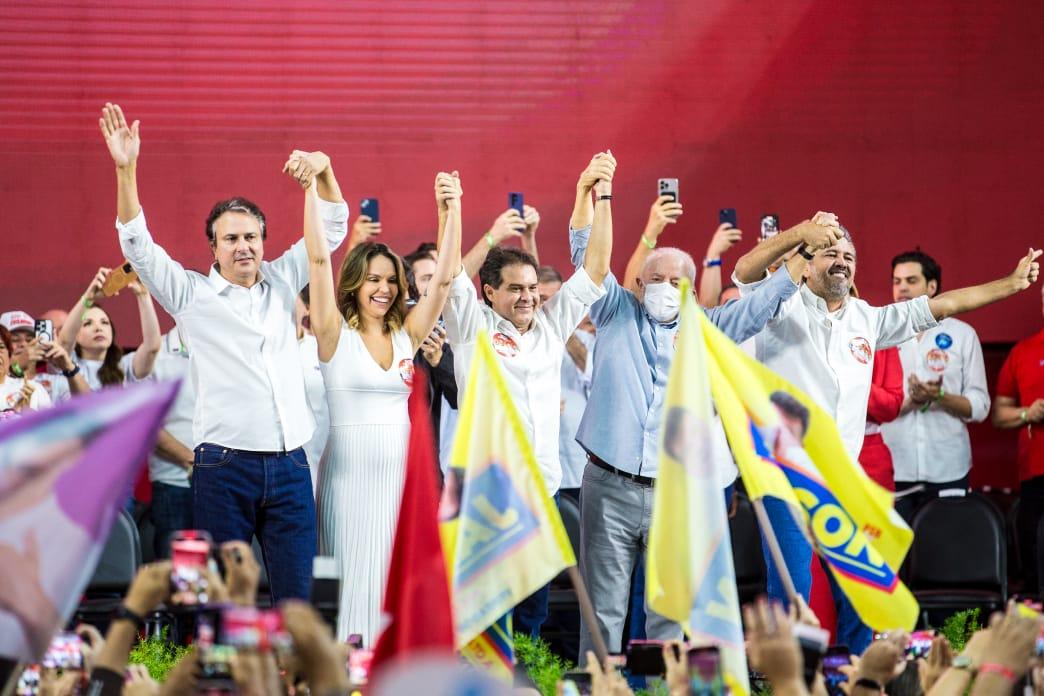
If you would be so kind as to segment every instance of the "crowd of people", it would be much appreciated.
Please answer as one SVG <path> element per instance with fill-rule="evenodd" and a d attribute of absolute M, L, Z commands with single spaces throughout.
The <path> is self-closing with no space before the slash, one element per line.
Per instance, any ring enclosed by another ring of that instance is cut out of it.
<path fill-rule="evenodd" d="M 974 328 L 953 317 L 1024 291 L 1038 278 L 1037 250 L 1013 261 L 1012 273 L 981 285 L 942 292 L 942 268 L 923 250 L 900 253 L 892 262 L 893 304 L 875 308 L 859 298 L 854 284 L 857 262 L 855 238 L 835 214 L 823 212 L 770 236 L 736 261 L 730 283 L 722 279 L 723 257 L 744 235 L 728 223 L 715 230 L 702 260 L 660 242 L 684 212 L 673 195 L 657 197 L 620 280 L 610 270 L 614 238 L 612 210 L 616 157 L 608 150 L 596 154 L 579 175 L 569 228 L 571 272 L 540 264 L 536 240 L 541 214 L 531 205 L 503 212 L 470 250 L 462 247 L 463 180 L 455 170 L 435 176 L 436 239 L 403 256 L 390 249 L 380 222 L 362 214 L 349 226 L 349 212 L 328 155 L 293 150 L 282 171 L 302 189 L 303 237 L 274 260 L 266 260 L 266 216 L 246 197 L 217 202 L 206 219 L 205 236 L 215 261 L 205 274 L 185 269 L 153 239 L 138 194 L 136 169 L 141 141 L 138 121 L 129 124 L 118 105 L 106 104 L 99 125 L 116 168 L 118 239 L 128 267 L 101 268 L 69 311 L 49 310 L 35 319 L 22 308 L 7 308 L 0 318 L 0 401 L 5 419 L 94 390 L 145 380 L 184 380 L 149 462 L 157 558 L 166 557 L 171 533 L 183 529 L 205 529 L 219 545 L 257 538 L 275 602 L 307 598 L 315 555 L 334 556 L 343 581 L 336 638 L 357 634 L 370 646 L 381 629 L 381 601 L 401 495 L 409 421 L 407 406 L 415 369 L 425 370 L 443 473 L 476 342 L 490 339 L 550 496 L 575 496 L 581 504 L 580 571 L 591 595 L 597 624 L 580 627 L 581 655 L 592 649 L 592 631 L 598 631 L 611 653 L 621 653 L 625 618 L 640 581 L 657 473 L 663 405 L 678 325 L 681 284 L 691 284 L 710 321 L 764 364 L 803 390 L 835 419 L 847 450 L 880 485 L 897 492 L 896 509 L 909 520 L 920 505 L 944 491 L 967 491 L 972 458 L 966 423 L 983 421 L 991 411 L 981 347 Z M 1044 331 L 1017 344 L 1005 365 L 991 407 L 998 428 L 1019 429 L 1020 535 L 1027 557 L 1035 558 L 1038 521 L 1044 514 L 1044 452 L 1032 429 L 1044 421 Z M 767 510 L 795 588 L 805 602 L 811 590 L 813 551 L 785 505 L 768 499 Z M 786 617 L 766 604 L 747 616 L 752 665 L 794 665 L 779 636 L 790 635 Z M 139 309 L 142 343 L 124 354 L 106 310 L 107 286 L 123 273 Z M 874 640 L 835 584 L 839 642 L 857 654 L 893 656 L 892 642 Z M 547 586 L 515 608 L 514 629 L 537 637 L 548 614 Z M 682 626 L 646 610 L 644 632 L 649 639 L 681 641 Z M 725 445 L 717 468 L 722 495 L 731 500 L 738 473 Z M 790 603 L 775 562 L 767 552 L 768 596 L 786 608 Z M 1020 630 L 1020 619 L 1009 617 L 990 630 L 995 637 Z M 161 335 L 154 301 L 175 320 L 175 329 Z M 336 276 L 330 255 L 345 242 L 349 250 Z M 1037 591 L 1036 564 L 1027 563 L 1027 593 Z M 306 608 L 289 612 L 308 625 Z M 124 662 L 96 663 L 119 672 Z"/>

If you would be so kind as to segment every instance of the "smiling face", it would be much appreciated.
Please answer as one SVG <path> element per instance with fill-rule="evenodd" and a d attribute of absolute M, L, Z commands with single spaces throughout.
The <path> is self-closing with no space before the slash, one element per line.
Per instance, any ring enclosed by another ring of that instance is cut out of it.
<path fill-rule="evenodd" d="M 84 313 L 82 324 L 77 337 L 77 344 L 87 359 L 101 359 L 97 355 L 104 355 L 105 351 L 112 345 L 113 337 L 113 331 L 111 322 L 106 312 L 98 306 L 87 309 Z"/>
<path fill-rule="evenodd" d="M 214 240 L 211 245 L 219 271 L 226 280 L 241 285 L 252 285 L 257 277 L 259 266 L 263 258 L 263 242 L 260 224 L 257 218 L 247 213 L 236 211 L 226 211 L 214 223 Z"/>
<path fill-rule="evenodd" d="M 848 239 L 841 239 L 831 247 L 818 251 L 809 263 L 805 273 L 806 282 L 811 291 L 828 302 L 842 301 L 848 297 L 856 272 L 856 256 L 853 244 Z"/>
<path fill-rule="evenodd" d="M 417 259 L 412 263 L 412 269 L 414 276 L 414 283 L 419 295 L 424 296 L 433 277 L 436 269 L 436 261 L 429 256 Z"/>
<path fill-rule="evenodd" d="M 390 259 L 383 255 L 377 255 L 370 259 L 361 285 L 356 292 L 358 313 L 366 318 L 383 323 L 386 316 L 398 297 L 399 289 L 399 276 L 395 265 Z"/>
<path fill-rule="evenodd" d="M 483 293 L 496 313 L 509 321 L 521 332 L 528 330 L 532 324 L 536 310 L 540 303 L 537 273 L 536 268 L 526 263 L 515 263 L 502 266 L 500 270 L 500 286 L 494 287 L 488 283 L 483 285 Z"/>

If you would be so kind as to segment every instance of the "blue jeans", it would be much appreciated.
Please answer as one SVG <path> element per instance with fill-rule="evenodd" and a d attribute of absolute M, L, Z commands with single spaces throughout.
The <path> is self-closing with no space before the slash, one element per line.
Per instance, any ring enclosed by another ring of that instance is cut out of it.
<path fill-rule="evenodd" d="M 196 448 L 192 482 L 194 522 L 197 528 L 207 530 L 217 543 L 233 540 L 250 541 L 255 534 L 260 544 L 274 602 L 289 598 L 308 599 L 313 559 L 316 553 L 317 540 L 315 507 L 307 458 L 303 448 L 284 453 L 254 452 L 225 448 L 219 445 L 205 443 Z"/>
<path fill-rule="evenodd" d="M 193 496 L 191 487 L 176 486 L 159 482 L 152 482 L 151 518 L 154 528 L 153 550 L 156 560 L 169 558 L 170 537 L 172 533 L 181 530 L 193 528 Z"/>
<path fill-rule="evenodd" d="M 763 500 L 767 516 L 780 546 L 783 558 L 797 592 L 807 602 L 810 594 L 812 549 L 794 518 L 788 504 L 778 499 L 766 496 Z M 762 548 L 767 570 L 767 592 L 769 599 L 780 602 L 785 608 L 789 608 L 789 600 L 762 531 Z"/>
<path fill-rule="evenodd" d="M 853 606 L 835 579 L 826 562 L 820 560 L 823 567 L 824 572 L 828 577 L 837 617 L 834 644 L 847 646 L 852 655 L 862 655 L 872 642 L 873 638 L 873 631 L 861 621 Z"/>

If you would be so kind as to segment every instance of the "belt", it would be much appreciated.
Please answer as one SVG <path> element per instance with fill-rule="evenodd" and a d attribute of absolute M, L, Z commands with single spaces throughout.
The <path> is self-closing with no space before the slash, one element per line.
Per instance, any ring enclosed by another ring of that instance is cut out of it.
<path fill-rule="evenodd" d="M 597 457 L 593 455 L 589 454 L 589 461 L 596 466 L 609 472 L 633 482 L 644 487 L 654 487 L 656 479 L 652 477 L 648 477 L 630 473 L 618 469 Z"/>

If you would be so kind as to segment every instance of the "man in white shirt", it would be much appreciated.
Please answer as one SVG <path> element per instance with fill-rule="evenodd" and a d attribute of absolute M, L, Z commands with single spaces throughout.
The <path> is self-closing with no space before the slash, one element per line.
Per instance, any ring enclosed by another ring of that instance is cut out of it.
<path fill-rule="evenodd" d="M 876 349 L 897 345 L 938 324 L 943 319 L 1005 298 L 1027 288 L 1038 277 L 1040 251 L 1029 250 L 1010 275 L 990 283 L 876 308 L 849 295 L 856 271 L 856 250 L 847 230 L 831 247 L 812 253 L 789 231 L 767 239 L 738 261 L 732 278 L 743 294 L 750 292 L 768 278 L 767 269 L 772 262 L 793 249 L 808 260 L 802 289 L 788 300 L 778 315 L 755 338 L 756 358 L 809 395 L 835 419 L 843 441 L 852 459 L 857 461 L 864 437 L 874 355 Z M 765 504 L 774 530 L 782 546 L 787 567 L 798 592 L 807 602 L 811 583 L 810 565 L 812 552 L 783 503 L 767 497 Z M 866 630 L 855 617 L 848 642 L 839 616 L 838 641 L 857 653 L 870 641 Z M 787 599 L 770 555 L 765 554 L 769 572 L 768 595 L 786 603 Z M 826 216 L 836 220 L 834 215 L 818 213 L 816 219 Z"/>
<path fill-rule="evenodd" d="M 539 303 L 537 261 L 527 252 L 511 247 L 493 247 L 479 271 L 483 303 L 478 300 L 474 285 L 464 270 L 454 279 L 444 313 L 447 335 L 454 354 L 454 370 L 460 395 L 466 393 L 466 384 L 480 331 L 485 330 L 498 357 L 509 390 L 532 445 L 549 494 L 556 495 L 562 480 L 559 445 L 561 386 L 560 370 L 567 341 L 595 301 L 605 293 L 600 285 L 609 271 L 612 241 L 611 184 L 616 162 L 610 152 L 597 154 L 586 171 L 593 171 L 592 187 L 596 198 L 593 226 L 584 264 L 545 305 Z M 548 587 L 544 588 L 515 608 L 514 630 L 536 637 L 547 614 Z"/>
<path fill-rule="evenodd" d="M 896 498 L 895 508 L 909 523 L 920 505 L 945 490 L 967 491 L 971 464 L 971 446 L 966 422 L 983 422 L 989 413 L 990 401 L 981 346 L 974 328 L 958 319 L 948 318 L 899 346 L 899 354 L 907 381 L 904 387 L 906 396 L 898 419 L 882 426 L 882 433 L 893 459 L 897 494 L 919 485 L 925 489 Z M 923 296 L 932 297 L 941 289 L 941 269 L 934 259 L 920 250 L 897 255 L 892 262 L 893 298 L 897 303 Z"/>
<path fill-rule="evenodd" d="M 210 532 L 216 542 L 259 539 L 275 600 L 307 597 L 316 542 L 315 509 L 307 458 L 303 448 L 316 428 L 306 397 L 293 316 L 296 296 L 308 281 L 308 259 L 302 239 L 274 262 L 264 262 L 265 216 L 255 204 L 240 197 L 217 203 L 204 227 L 215 261 L 208 275 L 187 271 L 152 240 L 137 194 L 136 163 L 140 146 L 138 123 L 128 126 L 120 107 L 107 103 L 99 124 L 116 167 L 118 190 L 118 216 L 116 224 L 123 253 L 153 296 L 176 319 L 183 339 L 191 346 L 190 372 L 196 396 L 192 443 L 195 453 L 192 484 L 194 525 Z M 326 155 L 295 151 L 283 169 L 300 182 L 317 181 L 321 215 L 330 247 L 335 250 L 346 236 L 348 212 Z"/>
<path fill-rule="evenodd" d="M 155 448 L 148 458 L 149 476 L 152 486 L 151 518 L 154 528 L 153 548 L 156 559 L 168 558 L 171 534 L 179 530 L 193 528 L 193 499 L 190 484 L 190 473 L 193 467 L 192 432 L 195 407 L 195 390 L 189 371 L 190 356 L 188 347 L 181 338 L 179 331 L 177 326 L 162 337 L 162 346 L 154 364 L 150 378 L 159 381 L 182 380 L 177 397 L 167 414 Z"/>

